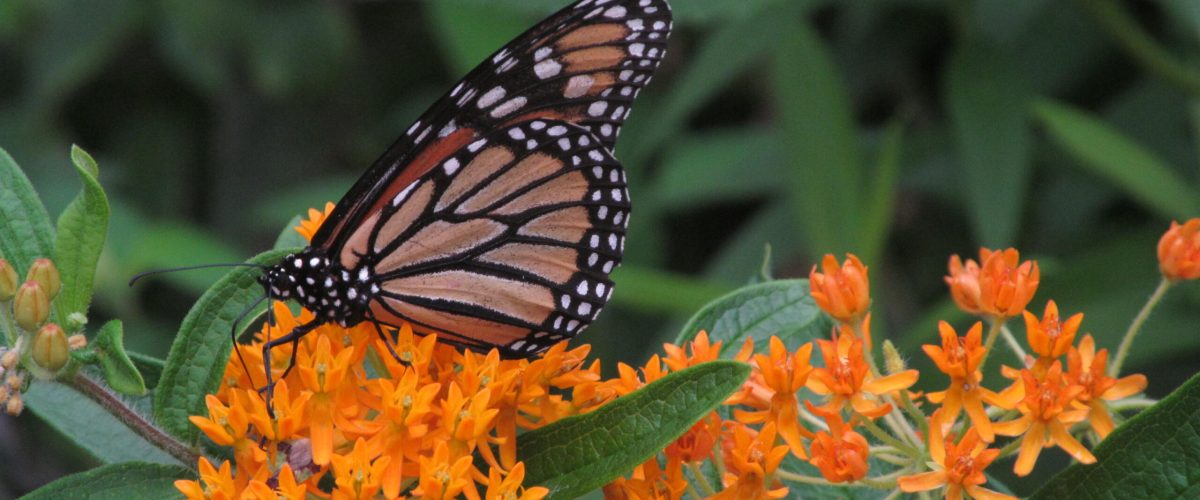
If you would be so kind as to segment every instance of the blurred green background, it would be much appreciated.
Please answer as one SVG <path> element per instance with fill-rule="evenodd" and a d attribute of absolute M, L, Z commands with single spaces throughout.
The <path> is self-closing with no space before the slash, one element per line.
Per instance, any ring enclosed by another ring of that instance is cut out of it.
<path fill-rule="evenodd" d="M 822 253 L 853 251 L 869 263 L 873 285 L 875 337 L 892 337 L 917 366 L 928 364 L 917 346 L 931 340 L 938 318 L 966 326 L 969 319 L 954 311 L 942 279 L 950 253 L 976 258 L 978 245 L 1015 246 L 1042 265 L 1042 288 L 1030 308 L 1039 313 L 1050 297 L 1068 314 L 1085 312 L 1084 328 L 1111 350 L 1158 278 L 1153 246 L 1171 220 L 1200 216 L 1200 4 L 1194 0 L 1115 2 L 1100 0 L 884 0 L 848 2 L 779 0 L 674 0 L 676 26 L 668 58 L 636 107 L 615 151 L 629 172 L 635 214 L 611 306 L 583 337 L 611 371 L 617 361 L 641 363 L 703 303 L 759 276 L 768 243 L 774 277 L 803 277 Z M 181 273 L 128 288 L 124 282 L 136 272 L 152 268 L 241 260 L 268 248 L 292 216 L 339 197 L 360 173 L 427 106 L 484 56 L 563 4 L 565 0 L 291 1 L 203 0 L 0 0 L 0 142 L 26 170 L 54 215 L 79 188 L 67 154 L 75 142 L 96 156 L 114 208 L 109 242 L 100 266 L 92 324 L 121 317 L 131 349 L 162 357 L 189 304 L 221 273 Z M 1133 354 L 1131 369 L 1149 374 L 1152 397 L 1167 393 L 1200 366 L 1200 286 L 1177 286 L 1150 320 Z M 29 415 L 0 419 L 0 497 L 10 497 L 93 461 L 51 438 L 54 432 Z M 1029 492 L 1041 478 L 1008 481 L 1017 492 Z"/>

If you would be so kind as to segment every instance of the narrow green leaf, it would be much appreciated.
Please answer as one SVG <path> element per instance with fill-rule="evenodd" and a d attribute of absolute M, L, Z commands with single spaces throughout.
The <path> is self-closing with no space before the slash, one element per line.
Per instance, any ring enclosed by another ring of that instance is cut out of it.
<path fill-rule="evenodd" d="M 666 209 L 688 209 L 714 203 L 740 200 L 782 192 L 784 188 L 778 180 L 785 174 L 779 137 L 766 130 L 755 128 L 737 128 L 682 137 L 666 152 L 654 184 L 653 202 Z"/>
<path fill-rule="evenodd" d="M 53 256 L 53 246 L 54 234 L 47 211 L 28 179 L 13 159 L 4 149 L 0 148 L 0 222 L 0 257 L 6 258 L 23 277 L 34 259 Z"/>
<path fill-rule="evenodd" d="M 717 299 L 702 308 L 685 324 L 675 343 L 681 344 L 692 339 L 702 330 L 707 331 L 711 341 L 724 341 L 723 350 L 730 351 L 738 349 L 745 338 L 751 338 L 758 344 L 773 335 L 778 336 L 789 345 L 798 345 L 815 338 L 823 338 L 830 330 L 832 323 L 817 306 L 809 293 L 809 285 L 807 279 L 780 280 L 746 286 Z"/>
<path fill-rule="evenodd" d="M 613 296 L 613 303 L 617 303 L 644 311 L 684 313 L 694 310 L 710 300 L 728 291 L 730 287 L 715 283 L 699 280 L 682 275 L 648 268 L 625 265 L 613 272 L 613 276 L 617 289 Z"/>
<path fill-rule="evenodd" d="M 772 81 L 785 147 L 790 165 L 790 174 L 787 178 L 805 235 L 809 256 L 815 256 L 828 252 L 840 253 L 859 250 L 860 195 L 863 185 L 863 166 L 857 144 L 857 135 L 850 99 L 829 50 L 807 22 L 789 24 L 792 28 L 775 42 Z"/>
<path fill-rule="evenodd" d="M 275 242 L 274 249 L 295 248 L 302 248 L 308 246 L 309 242 L 295 230 L 302 220 L 302 216 L 296 214 L 289 222 L 280 233 Z"/>
<path fill-rule="evenodd" d="M 1092 115 L 1061 103 L 1042 101 L 1035 106 L 1037 115 L 1051 136 L 1064 148 L 1079 160 L 1082 167 L 1111 183 L 1148 208 L 1166 217 L 1188 218 L 1200 211 L 1200 192 L 1157 156 L 1126 136 Z"/>
<path fill-rule="evenodd" d="M 645 96 L 637 107 L 642 114 L 635 112 L 634 116 L 642 117 L 627 122 L 617 153 L 624 163 L 635 167 L 646 164 L 654 150 L 682 129 L 691 115 L 702 108 L 716 94 L 730 85 L 734 79 L 759 62 L 762 55 L 775 44 L 780 33 L 788 31 L 794 23 L 792 14 L 793 6 L 802 2 L 787 2 L 773 1 L 760 6 L 754 14 L 732 22 L 721 23 L 716 31 L 708 37 L 696 51 L 682 75 L 675 79 L 675 86 L 665 93 L 662 103 L 645 102 Z M 654 86 L 650 86 L 651 92 L 658 92 Z"/>
<path fill-rule="evenodd" d="M 237 316 L 262 297 L 263 293 L 256 279 L 262 271 L 252 268 L 236 268 L 220 280 L 201 297 L 186 316 L 169 352 L 162 375 L 156 390 L 154 410 L 156 422 L 173 435 L 188 443 L 196 443 L 199 431 L 188 421 L 188 416 L 201 414 L 205 411 L 204 396 L 216 390 L 232 348 L 231 332 Z M 268 251 L 247 261 L 256 264 L 269 265 L 300 249 L 293 248 Z"/>
<path fill-rule="evenodd" d="M 123 340 L 123 328 L 120 320 L 111 320 L 100 329 L 92 345 L 99 360 L 106 381 L 110 387 L 119 393 L 129 395 L 138 396 L 146 393 L 146 386 L 145 381 L 133 362 L 125 351 Z"/>
<path fill-rule="evenodd" d="M 968 38 L 954 51 L 946 72 L 947 102 L 966 188 L 964 201 L 970 212 L 975 233 L 982 244 L 993 247 L 1013 244 L 1019 225 L 1032 166 L 1030 129 L 1027 114 L 1033 94 L 1018 65 L 1008 59 L 1007 53 L 977 38 Z"/>
<path fill-rule="evenodd" d="M 29 500 L 76 498 L 126 500 L 133 498 L 176 498 L 182 495 L 174 486 L 175 480 L 195 478 L 195 472 L 183 467 L 137 462 L 116 463 L 61 478 L 38 489 L 23 498 Z"/>
<path fill-rule="evenodd" d="M 1196 375 L 1159 403 L 1136 416 L 1118 428 L 1094 449 L 1097 463 L 1090 465 L 1074 464 L 1049 481 L 1031 499 L 1093 498 L 1193 498 L 1200 495 L 1200 442 L 1200 375 Z"/>
<path fill-rule="evenodd" d="M 139 435 L 97 403 L 69 386 L 52 382 L 39 382 L 31 385 L 24 397 L 26 408 L 96 459 L 103 463 L 116 463 L 136 460 L 165 464 L 179 465 L 179 461 Z M 149 398 L 126 399 L 134 409 L 150 405 L 137 403 Z"/>
<path fill-rule="evenodd" d="M 64 210 L 58 219 L 54 261 L 60 272 L 62 280 L 62 290 L 54 303 L 60 318 L 64 319 L 76 312 L 86 315 L 91 299 L 96 266 L 105 242 L 109 220 L 110 209 L 106 194 L 98 181 L 99 170 L 95 161 L 87 152 L 77 146 L 72 146 L 71 157 L 83 185 L 80 192 Z"/>
<path fill-rule="evenodd" d="M 712 361 L 673 373 L 590 413 L 567 418 L 522 435 L 518 446 L 518 459 L 524 462 L 527 468 L 526 483 L 550 487 L 552 498 L 573 498 L 599 487 L 644 462 L 675 439 L 711 411 L 738 388 L 748 377 L 750 369 L 746 364 L 729 361 Z"/>
<path fill-rule="evenodd" d="M 871 193 L 864 213 L 862 247 L 859 255 L 868 266 L 879 264 L 892 223 L 893 211 L 896 197 L 900 166 L 902 158 L 901 152 L 904 135 L 904 124 L 899 120 L 895 120 L 885 127 L 876 160 L 876 166 L 871 184 Z"/>

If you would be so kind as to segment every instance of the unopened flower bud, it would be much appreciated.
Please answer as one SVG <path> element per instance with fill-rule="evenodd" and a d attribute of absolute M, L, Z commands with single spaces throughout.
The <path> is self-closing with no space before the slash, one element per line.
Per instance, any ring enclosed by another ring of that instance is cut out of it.
<path fill-rule="evenodd" d="M 50 301 L 42 286 L 37 281 L 26 281 L 17 291 L 13 306 L 14 315 L 18 326 L 27 331 L 32 332 L 47 321 L 50 313 Z"/>
<path fill-rule="evenodd" d="M 68 337 L 67 341 L 70 350 L 74 351 L 86 347 L 88 342 L 86 336 L 82 334 L 76 334 Z"/>
<path fill-rule="evenodd" d="M 7 400 L 12 392 L 8 386 L 0 384 L 0 404 L 4 404 Z"/>
<path fill-rule="evenodd" d="M 15 296 L 19 283 L 17 273 L 10 263 L 4 259 L 0 259 L 0 302 L 8 302 Z"/>
<path fill-rule="evenodd" d="M 66 365 L 70 357 L 68 340 L 61 327 L 54 323 L 49 323 L 41 328 L 34 337 L 31 350 L 31 356 L 37 365 L 51 372 L 56 372 Z"/>
<path fill-rule="evenodd" d="M 27 281 L 35 281 L 41 285 L 47 296 L 51 300 L 55 299 L 61 288 L 61 281 L 59 273 L 57 269 L 51 260 L 47 258 L 39 258 L 34 261 L 27 274 Z"/>
<path fill-rule="evenodd" d="M 0 368 L 7 370 L 11 370 L 15 368 L 19 359 L 19 353 L 17 349 L 11 349 L 3 352 L 0 356 Z"/>
<path fill-rule="evenodd" d="M 22 401 L 19 393 L 13 393 L 5 405 L 7 413 L 12 416 L 19 416 L 23 410 L 23 401 Z"/>
<path fill-rule="evenodd" d="M 899 373 L 905 371 L 906 367 L 903 359 L 898 351 L 890 340 L 884 340 L 883 345 L 883 352 L 885 363 L 885 370 L 889 375 Z"/>

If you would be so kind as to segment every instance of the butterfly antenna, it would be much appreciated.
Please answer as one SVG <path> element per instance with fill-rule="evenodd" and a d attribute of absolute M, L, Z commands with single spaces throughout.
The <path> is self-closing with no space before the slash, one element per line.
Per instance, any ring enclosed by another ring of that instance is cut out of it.
<path fill-rule="evenodd" d="M 268 266 L 257 264 L 241 262 L 243 263 L 231 263 L 209 264 L 179 267 L 173 268 L 159 269 L 142 272 L 132 277 L 128 284 L 131 287 L 139 281 L 144 278 L 151 276 L 182 271 L 186 271 L 213 268 L 228 267 L 252 267 L 266 270 Z"/>
<path fill-rule="evenodd" d="M 252 376 L 249 371 L 237 339 L 238 326 L 257 306 L 270 297 L 269 293 L 253 303 L 236 318 L 231 328 L 231 338 L 233 342 L 233 347 L 251 385 L 254 385 Z"/>

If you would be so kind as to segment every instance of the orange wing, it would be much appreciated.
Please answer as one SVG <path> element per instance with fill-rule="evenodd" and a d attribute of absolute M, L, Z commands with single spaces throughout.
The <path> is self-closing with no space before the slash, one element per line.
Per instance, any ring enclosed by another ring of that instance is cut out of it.
<path fill-rule="evenodd" d="M 441 333 L 446 340 L 475 348 L 499 346 L 506 355 L 531 355 L 579 332 L 594 319 L 613 292 L 608 275 L 620 262 L 630 207 L 623 168 L 597 138 L 587 130 L 564 121 L 537 119 L 506 126 L 459 149 L 392 197 L 381 210 L 349 235 L 340 258 L 368 266 L 383 288 L 371 306 L 371 320 L 391 324 L 408 321 L 420 331 Z"/>

